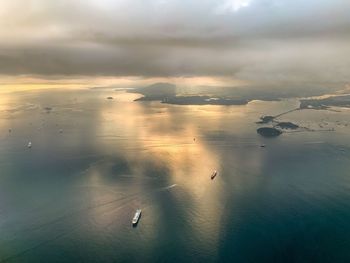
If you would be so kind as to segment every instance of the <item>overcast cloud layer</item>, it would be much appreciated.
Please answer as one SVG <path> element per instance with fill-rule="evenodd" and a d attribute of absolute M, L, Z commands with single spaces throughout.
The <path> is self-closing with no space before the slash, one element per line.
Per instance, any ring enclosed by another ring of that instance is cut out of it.
<path fill-rule="evenodd" d="M 88 76 L 142 76 L 146 77 L 179 76 L 227 76 L 246 80 L 271 82 L 276 81 L 328 83 L 347 83 L 350 77 L 350 0 L 152 0 L 25 0 L 1 0 L 0 5 L 0 74 L 7 75 L 30 74 L 48 77 L 56 75 L 69 76 L 77 75 Z"/>

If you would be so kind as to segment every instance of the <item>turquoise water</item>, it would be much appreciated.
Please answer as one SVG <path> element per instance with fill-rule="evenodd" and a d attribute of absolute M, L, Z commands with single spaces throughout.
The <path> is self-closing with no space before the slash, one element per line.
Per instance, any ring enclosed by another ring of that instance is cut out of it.
<path fill-rule="evenodd" d="M 322 131 L 288 133 L 274 139 L 264 139 L 256 133 L 256 122 L 261 115 L 274 114 L 295 108 L 298 104 L 295 100 L 275 102 L 253 102 L 245 106 L 184 106 L 166 105 L 156 102 L 132 102 L 136 95 L 110 90 L 44 90 L 0 95 L 0 262 L 350 262 L 350 252 L 350 111 L 345 109 L 338 111 L 302 111 L 294 112 L 281 118 L 314 129 L 335 128 L 333 132 Z M 136 229 L 130 223 L 137 208 L 142 208 L 142 217 Z M 213 169 L 220 173 L 214 180 L 209 180 Z M 113 96 L 114 100 L 106 100 L 107 96 Z M 26 148 L 30 140 L 33 148 Z"/>

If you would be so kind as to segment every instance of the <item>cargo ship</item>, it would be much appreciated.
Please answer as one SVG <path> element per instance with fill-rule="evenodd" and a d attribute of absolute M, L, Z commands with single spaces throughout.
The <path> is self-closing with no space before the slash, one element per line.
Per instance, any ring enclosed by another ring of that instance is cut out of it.
<path fill-rule="evenodd" d="M 134 216 L 132 220 L 132 225 L 135 226 L 136 226 L 141 216 L 142 209 L 141 211 L 141 209 L 137 209 Z"/>

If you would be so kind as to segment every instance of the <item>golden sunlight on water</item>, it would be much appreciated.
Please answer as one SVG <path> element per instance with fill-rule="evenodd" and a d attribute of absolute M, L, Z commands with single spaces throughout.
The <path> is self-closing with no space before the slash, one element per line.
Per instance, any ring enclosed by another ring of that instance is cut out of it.
<path fill-rule="evenodd" d="M 216 154 L 202 141 L 202 135 L 199 130 L 199 125 L 203 125 L 203 120 L 209 120 L 205 125 L 215 125 L 215 120 L 210 119 L 219 113 L 201 109 L 197 109 L 195 118 L 187 113 L 179 118 L 175 115 L 176 107 L 157 107 L 149 113 L 149 108 L 139 103 L 126 103 L 122 105 L 112 102 L 100 112 L 104 123 L 100 128 L 101 134 L 109 138 L 110 143 L 117 141 L 118 149 L 124 149 L 124 154 L 129 161 L 137 163 L 139 159 L 151 158 L 157 166 L 165 166 L 170 177 L 168 185 L 170 191 L 175 191 L 179 188 L 186 192 L 187 198 L 192 201 L 195 209 L 188 214 L 189 220 L 200 240 L 208 240 L 208 246 L 213 246 L 218 236 L 223 207 L 221 203 L 220 185 L 223 181 L 210 179 L 211 173 L 215 170 L 219 171 L 219 178 L 221 164 Z M 114 98 L 122 103 L 136 97 L 120 93 Z M 138 184 L 133 188 L 133 192 L 141 192 L 144 186 Z M 236 110 L 232 115 L 238 118 L 244 113 Z M 139 167 L 133 172 L 143 174 L 143 167 Z M 112 134 L 119 134 L 115 138 Z M 192 112 L 189 108 L 188 112 Z"/>

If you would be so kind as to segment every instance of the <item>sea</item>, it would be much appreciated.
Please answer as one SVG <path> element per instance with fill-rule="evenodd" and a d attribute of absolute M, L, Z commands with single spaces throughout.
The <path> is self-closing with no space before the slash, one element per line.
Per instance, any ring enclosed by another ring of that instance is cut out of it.
<path fill-rule="evenodd" d="M 0 97 L 0 262 L 231 262 L 241 263 L 252 262 L 265 263 L 278 262 L 350 262 L 350 110 L 345 108 L 294 111 L 282 116 L 278 120 L 296 122 L 302 129 L 287 130 L 278 137 L 264 138 L 255 131 L 264 125 L 256 123 L 262 115 L 274 115 L 298 108 L 298 98 L 275 101 L 252 101 L 246 105 L 220 106 L 170 105 L 159 102 L 134 102 L 141 95 L 113 89 L 58 89 L 3 92 Z M 131 221 L 137 209 L 143 209 L 138 225 L 133 227 Z M 218 174 L 212 181 L 211 175 L 215 169 Z"/>

